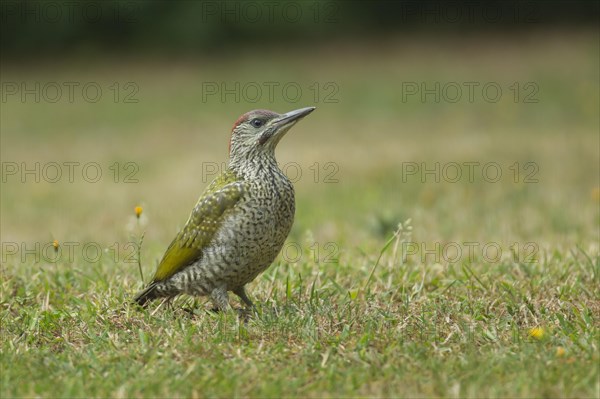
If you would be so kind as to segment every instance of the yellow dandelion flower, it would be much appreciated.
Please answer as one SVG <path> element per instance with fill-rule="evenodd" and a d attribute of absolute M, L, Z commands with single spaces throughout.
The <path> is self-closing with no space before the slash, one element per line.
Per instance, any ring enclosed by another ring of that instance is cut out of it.
<path fill-rule="evenodd" d="M 600 187 L 597 187 L 593 188 L 591 193 L 593 201 L 600 202 Z"/>
<path fill-rule="evenodd" d="M 134 209 L 135 214 L 138 219 L 141 215 L 143 211 L 143 208 L 140 206 L 136 206 Z"/>
<path fill-rule="evenodd" d="M 566 352 L 564 348 L 559 346 L 559 347 L 556 348 L 556 352 L 555 353 L 557 357 L 562 357 L 564 356 Z"/>
<path fill-rule="evenodd" d="M 541 340 L 544 338 L 545 334 L 545 332 L 543 328 L 541 327 L 536 327 L 529 330 L 529 336 L 537 340 Z"/>
<path fill-rule="evenodd" d="M 53 240 L 53 243 L 52 244 L 56 252 L 57 250 L 58 252 L 59 244 L 58 240 Z"/>

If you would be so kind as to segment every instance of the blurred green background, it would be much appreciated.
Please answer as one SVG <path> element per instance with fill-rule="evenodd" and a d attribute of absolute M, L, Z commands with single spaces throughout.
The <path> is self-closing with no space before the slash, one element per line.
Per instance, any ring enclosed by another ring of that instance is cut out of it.
<path fill-rule="evenodd" d="M 278 149 L 279 161 L 297 175 L 298 213 L 295 234 L 311 229 L 319 240 L 378 240 L 390 233 L 398 221 L 413 217 L 416 230 L 424 239 L 443 240 L 461 239 L 530 240 L 558 243 L 597 240 L 598 128 L 598 4 L 593 2 L 280 2 L 6 2 L 2 3 L 2 193 L 2 236 L 5 241 L 43 241 L 51 238 L 105 241 L 121 238 L 133 205 L 143 204 L 150 220 L 147 242 L 164 244 L 182 223 L 200 191 L 214 175 L 213 166 L 226 161 L 229 129 L 238 115 L 256 107 L 284 111 L 314 104 L 319 109 L 290 134 Z M 495 161 L 503 177 L 496 183 L 485 182 L 482 166 Z M 84 180 L 82 167 L 90 162 L 103 173 L 97 183 Z M 446 165 L 461 164 L 462 177 L 455 182 L 444 178 Z M 64 162 L 80 162 L 72 183 Z M 468 181 L 466 162 L 476 162 L 474 181 Z M 48 162 L 58 162 L 62 175 L 53 183 L 54 169 Z M 124 183 L 126 173 L 135 173 L 135 183 Z M 423 173 L 437 165 L 437 175 Z M 406 174 L 415 164 L 419 167 L 415 174 Z"/>
<path fill-rule="evenodd" d="M 314 40 L 321 42 L 339 39 L 351 42 L 358 39 L 377 40 L 386 35 L 466 35 L 509 31 L 520 32 L 538 29 L 592 26 L 597 23 L 598 3 L 588 1 L 546 1 L 542 2 L 509 0 L 439 2 L 430 0 L 418 1 L 145 1 L 9 1 L 2 1 L 2 48 L 5 55 L 36 58 L 42 55 L 72 54 L 139 53 L 180 55 L 191 54 L 202 56 L 240 51 L 240 46 L 281 46 L 287 44 L 305 45 Z"/>

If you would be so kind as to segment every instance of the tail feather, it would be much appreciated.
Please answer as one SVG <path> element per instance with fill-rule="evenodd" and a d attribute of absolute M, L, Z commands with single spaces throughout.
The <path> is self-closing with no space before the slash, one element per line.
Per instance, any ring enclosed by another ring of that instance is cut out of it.
<path fill-rule="evenodd" d="M 145 306 L 145 304 L 149 301 L 156 299 L 158 297 L 158 293 L 156 289 L 156 282 L 152 283 L 147 287 L 136 295 L 133 301 L 139 305 L 141 306 Z"/>

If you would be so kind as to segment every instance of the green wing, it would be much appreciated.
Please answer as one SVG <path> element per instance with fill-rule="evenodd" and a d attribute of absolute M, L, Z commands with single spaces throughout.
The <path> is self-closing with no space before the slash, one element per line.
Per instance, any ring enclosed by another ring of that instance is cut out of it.
<path fill-rule="evenodd" d="M 224 172 L 209 185 L 198 201 L 185 225 L 168 247 L 156 271 L 153 281 L 161 281 L 167 279 L 191 264 L 201 256 L 204 248 L 211 240 L 221 224 L 225 212 L 235 206 L 243 194 L 244 190 L 244 183 L 238 180 L 237 176 L 230 172 Z"/>

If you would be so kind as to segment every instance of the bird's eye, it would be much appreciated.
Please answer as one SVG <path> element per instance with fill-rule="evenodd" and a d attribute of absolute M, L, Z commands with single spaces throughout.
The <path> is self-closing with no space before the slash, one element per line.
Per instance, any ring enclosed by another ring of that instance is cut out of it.
<path fill-rule="evenodd" d="M 251 125 L 257 128 L 262 126 L 264 122 L 262 120 L 258 119 L 252 119 L 250 123 Z"/>

